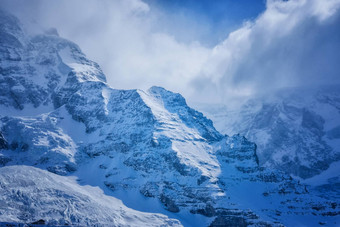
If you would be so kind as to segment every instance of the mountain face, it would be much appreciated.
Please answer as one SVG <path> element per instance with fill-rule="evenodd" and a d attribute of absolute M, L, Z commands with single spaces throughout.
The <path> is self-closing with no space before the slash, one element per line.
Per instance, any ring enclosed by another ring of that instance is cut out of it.
<path fill-rule="evenodd" d="M 86 58 L 77 45 L 50 32 L 34 36 L 27 35 L 15 17 L 1 11 L 0 32 L 1 53 L 0 70 L 1 74 L 0 115 L 0 166 L 0 176 L 9 183 L 0 185 L 3 193 L 17 191 L 25 196 L 1 196 L 2 209 L 10 209 L 10 218 L 0 217 L 1 222 L 30 222 L 24 214 L 31 203 L 35 219 L 44 219 L 50 224 L 61 223 L 90 225 L 96 221 L 100 225 L 135 225 L 137 219 L 145 225 L 180 225 L 177 221 L 158 214 L 146 214 L 124 207 L 120 213 L 114 212 L 123 206 L 117 202 L 109 206 L 98 199 L 99 192 L 80 185 L 99 186 L 109 198 L 115 196 L 132 208 L 155 213 L 162 213 L 177 219 L 185 226 L 228 226 L 315 225 L 320 223 L 337 226 L 340 206 L 334 196 L 325 198 L 281 171 L 268 169 L 260 165 L 257 146 L 241 135 L 228 136 L 220 134 L 203 114 L 189 107 L 182 96 L 159 87 L 151 87 L 148 91 L 112 89 L 107 83 L 99 66 Z M 98 207 L 98 214 L 91 215 L 94 219 L 87 219 L 85 206 Z M 41 210 L 53 209 L 54 206 L 65 208 L 68 212 L 60 212 L 55 216 Z M 37 196 L 37 190 L 44 195 L 51 190 L 52 205 L 46 198 Z M 64 178 L 69 187 L 58 185 Z M 107 220 L 99 212 L 107 209 Z M 74 211 L 78 202 L 82 212 Z M 29 189 L 23 190 L 21 185 L 28 185 Z M 30 182 L 22 181 L 27 177 L 32 178 Z M 79 182 L 72 181 L 75 176 Z M 10 200 L 14 203 L 4 203 Z M 123 222 L 114 222 L 118 219 Z"/>
<path fill-rule="evenodd" d="M 257 144 L 258 148 L 257 152 L 261 166 L 272 167 L 305 179 L 319 174 L 329 168 L 331 163 L 340 161 L 340 86 L 335 85 L 314 89 L 303 89 L 299 88 L 282 90 L 278 92 L 272 97 L 264 97 L 250 100 L 239 108 L 233 109 L 222 106 L 211 107 L 210 105 L 201 108 L 214 122 L 219 131 L 229 134 L 239 133 L 246 135 L 247 139 L 253 141 Z"/>

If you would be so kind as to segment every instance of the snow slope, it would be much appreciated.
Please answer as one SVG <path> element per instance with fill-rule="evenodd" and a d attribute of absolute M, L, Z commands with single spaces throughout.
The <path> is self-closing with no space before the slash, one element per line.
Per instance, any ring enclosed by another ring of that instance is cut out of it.
<path fill-rule="evenodd" d="M 144 213 L 127 208 L 121 201 L 111 196 L 107 196 L 98 188 L 87 186 L 80 186 L 77 182 L 75 178 L 60 176 L 38 168 L 21 165 L 0 168 L 0 221 L 5 222 L 32 223 L 41 219 L 48 225 L 66 225 L 89 226 L 181 226 L 180 222 L 160 214 Z"/>

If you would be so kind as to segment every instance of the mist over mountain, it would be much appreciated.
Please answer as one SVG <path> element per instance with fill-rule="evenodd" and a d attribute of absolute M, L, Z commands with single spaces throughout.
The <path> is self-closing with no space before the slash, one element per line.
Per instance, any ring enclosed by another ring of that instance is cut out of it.
<path fill-rule="evenodd" d="M 284 89 L 275 93 L 270 97 L 260 97 L 251 99 L 239 107 L 230 107 L 223 105 L 198 104 L 197 107 L 213 120 L 216 127 L 220 132 L 230 135 L 240 133 L 257 144 L 257 152 L 261 165 L 282 170 L 293 175 L 306 179 L 318 175 L 329 168 L 333 162 L 336 168 L 340 168 L 338 163 L 340 156 L 339 148 L 340 148 L 338 131 L 340 123 L 339 89 L 340 85 L 334 85 L 307 89 L 299 87 L 288 89 Z M 339 173 L 335 174 L 329 177 L 339 178 Z"/>
<path fill-rule="evenodd" d="M 148 15 L 153 13 L 151 5 L 137 0 L 105 2 L 98 6 L 95 1 L 80 2 L 75 1 L 66 9 L 65 18 L 47 15 L 54 6 L 56 11 L 69 3 L 63 1 L 49 5 L 40 1 L 32 1 L 32 6 L 25 10 L 26 2 L 16 8 L 14 3 L 4 1 L 4 9 L 0 11 L 0 226 L 39 223 L 49 226 L 252 226 L 338 226 L 340 213 L 339 137 L 340 117 L 340 98 L 336 65 L 332 66 L 338 53 L 325 51 L 338 45 L 336 32 L 333 38 L 328 38 L 338 23 L 338 1 L 294 1 L 267 1 L 265 11 L 251 24 L 246 23 L 241 29 L 230 34 L 227 39 L 212 49 L 197 43 L 182 43 L 164 33 L 154 32 L 154 19 L 149 21 Z M 68 11 L 75 13 L 78 8 L 81 23 L 103 6 L 109 7 L 101 17 L 91 20 L 87 26 L 99 27 L 88 38 L 92 38 L 108 25 L 106 15 L 112 16 L 106 39 L 111 39 L 124 21 L 126 30 L 100 57 L 112 63 L 112 69 L 104 62 L 104 69 L 81 51 L 83 47 L 96 59 L 106 42 L 99 38 L 91 40 L 78 39 L 86 29 L 71 21 L 63 30 L 40 28 L 25 20 L 38 5 L 36 18 L 47 18 L 49 23 L 56 19 L 69 20 Z M 314 74 L 310 74 L 298 63 L 300 76 L 278 66 L 276 75 L 273 70 L 285 55 L 287 65 L 296 60 L 292 56 L 305 55 L 314 44 L 316 53 L 325 53 L 314 59 L 321 64 L 310 67 Z M 302 36 L 299 31 L 317 33 L 322 29 L 326 32 L 311 37 L 312 43 L 306 41 L 304 51 L 299 52 L 295 45 L 289 47 L 291 36 Z M 131 86 L 138 84 L 143 78 L 147 81 L 142 86 L 150 84 L 176 88 L 174 93 L 160 86 L 151 86 L 146 89 L 117 89 L 122 85 L 112 80 L 123 81 Z M 285 44 L 287 53 L 280 58 L 281 48 L 274 47 L 273 39 L 280 39 Z M 253 70 L 254 64 L 260 69 L 270 51 L 272 60 L 264 70 Z M 302 85 L 289 89 L 280 89 L 297 77 L 295 85 Z M 62 37 L 70 31 L 76 33 L 74 42 Z M 324 82 L 321 87 L 319 73 L 324 65 Z M 312 42 L 329 43 L 327 49 Z M 286 80 L 280 82 L 282 70 L 287 74 Z M 244 102 L 234 103 L 222 102 L 231 99 L 237 102 L 241 98 Z M 201 101 L 193 109 L 190 104 L 195 100 Z M 130 45 L 129 49 L 120 42 L 125 39 Z M 189 95 L 189 103 L 182 95 L 179 91 Z M 321 58 L 330 59 L 329 64 L 322 63 Z M 291 18 L 291 23 L 285 23 L 287 17 Z M 266 44 L 261 49 L 257 42 Z M 243 65 L 249 61 L 249 69 Z M 87 14 L 80 9 L 89 9 Z M 224 101 L 224 95 L 231 95 Z"/>
<path fill-rule="evenodd" d="M 99 4 L 94 0 L 83 1 L 79 0 L 68 1 L 64 0 L 49 2 L 38 0 L 2 0 L 1 5 L 18 16 L 31 33 L 56 27 L 61 36 L 77 43 L 91 59 L 100 64 L 107 77 L 108 82 L 113 88 L 128 89 L 146 89 L 154 85 L 161 86 L 182 94 L 191 102 L 222 102 L 229 105 L 264 93 L 269 94 L 286 87 L 308 87 L 339 83 L 339 46 L 340 38 L 338 28 L 340 24 L 339 15 L 340 2 L 336 0 L 296 0 L 284 1 L 280 0 L 254 1 L 244 0 L 235 2 L 216 0 L 214 4 L 204 0 L 197 2 L 188 0 L 182 3 L 160 1 L 153 3 L 154 1 L 129 0 L 103 1 Z M 247 18 L 234 12 L 246 11 Z M 235 24 L 231 24 L 230 19 L 239 21 Z M 225 9 L 226 13 L 218 13 Z M 187 36 L 183 41 L 183 35 Z M 206 46 L 206 42 L 212 43 Z"/>

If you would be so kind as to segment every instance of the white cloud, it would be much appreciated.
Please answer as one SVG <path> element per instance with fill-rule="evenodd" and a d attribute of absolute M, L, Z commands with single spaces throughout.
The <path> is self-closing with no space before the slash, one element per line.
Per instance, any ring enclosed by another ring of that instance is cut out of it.
<path fill-rule="evenodd" d="M 228 97 L 253 95 L 261 92 L 272 91 L 281 87 L 294 86 L 313 86 L 328 83 L 340 83 L 340 67 L 337 62 L 340 57 L 340 33 L 339 29 L 340 23 L 339 14 L 340 0 L 292 0 L 288 1 L 268 0 L 266 11 L 254 21 L 245 23 L 241 28 L 231 33 L 226 40 L 214 48 L 208 61 L 202 68 L 202 72 L 199 78 L 194 79 L 193 84 L 201 88 L 202 84 L 209 84 L 208 87 L 214 87 L 220 96 Z"/>
<path fill-rule="evenodd" d="M 198 42 L 186 43 L 178 42 L 173 34 L 169 34 L 160 31 L 162 26 L 158 20 L 159 12 L 151 12 L 150 7 L 140 0 L 117 0 L 113 1 L 107 0 L 96 1 L 92 0 L 83 1 L 77 0 L 60 0 L 58 1 L 34 1 L 35 4 L 25 4 L 22 0 L 23 9 L 16 8 L 18 0 L 13 7 L 21 17 L 34 16 L 38 23 L 48 27 L 56 27 L 60 35 L 77 43 L 88 56 L 99 63 L 103 69 L 111 86 L 115 88 L 122 88 L 126 89 L 137 88 L 146 89 L 153 85 L 158 85 L 188 95 L 190 90 L 187 85 L 192 78 L 199 73 L 200 67 L 205 62 L 210 50 L 202 46 Z"/>
<path fill-rule="evenodd" d="M 245 22 L 241 28 L 229 34 L 225 40 L 212 48 L 204 47 L 198 42 L 178 42 L 176 33 L 168 34 L 175 29 L 161 29 L 169 24 L 163 15 L 160 21 L 160 12 L 140 0 L 109 0 L 93 1 L 70 0 L 48 1 L 35 0 L 29 1 L 6 1 L 10 8 L 23 16 L 35 17 L 39 24 L 58 28 L 60 35 L 76 42 L 90 58 L 98 62 L 102 67 L 111 85 L 116 88 L 147 88 L 153 85 L 159 85 L 180 93 L 192 100 L 215 101 L 252 95 L 262 92 L 268 92 L 286 86 L 310 86 L 322 83 L 340 83 L 340 65 L 338 61 L 340 57 L 340 17 L 339 12 L 340 0 L 268 0 L 266 10 L 256 20 Z M 191 29 L 200 29 L 196 23 L 189 29 L 189 21 L 182 21 L 188 28 L 188 34 L 198 34 Z M 202 25 L 203 29 L 207 29 L 206 24 Z M 187 20 L 184 16 L 178 20 Z M 183 26 L 178 32 L 184 31 Z"/>

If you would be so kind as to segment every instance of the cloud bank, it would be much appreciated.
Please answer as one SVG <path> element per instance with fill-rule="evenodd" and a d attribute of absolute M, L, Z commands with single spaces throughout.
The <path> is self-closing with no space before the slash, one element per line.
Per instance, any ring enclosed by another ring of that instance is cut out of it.
<path fill-rule="evenodd" d="M 155 84 L 181 93 L 191 101 L 213 102 L 228 101 L 242 97 L 252 96 L 265 92 L 271 92 L 284 87 L 297 86 L 317 86 L 321 84 L 329 84 L 340 83 L 340 19 L 340 0 L 267 0 L 266 10 L 253 21 L 247 21 L 238 29 L 226 36 L 225 40 L 212 47 L 203 46 L 194 36 L 191 41 L 181 42 L 177 37 L 183 37 L 183 27 L 177 32 L 173 29 L 161 29 L 168 24 L 163 16 L 159 18 L 160 11 L 140 0 L 122 0 L 82 1 L 78 0 L 42 1 L 38 0 L 26 1 L 2 1 L 3 6 L 28 21 L 35 20 L 38 24 L 48 27 L 56 27 L 61 35 L 79 44 L 86 54 L 101 65 L 111 86 L 115 88 L 140 88 L 145 89 Z M 191 28 L 189 18 L 181 17 L 178 22 L 187 25 L 188 34 L 199 34 L 196 29 L 207 29 L 206 24 L 199 27 L 195 22 Z"/>
<path fill-rule="evenodd" d="M 42 1 L 38 0 L 30 1 L 6 1 L 6 7 L 27 22 L 33 20 L 44 27 L 56 27 L 60 35 L 77 43 L 86 54 L 93 60 L 99 63 L 106 75 L 108 83 L 113 87 L 126 89 L 139 88 L 146 89 L 153 85 L 159 85 L 178 92 L 184 92 L 188 90 L 187 86 L 192 78 L 199 73 L 200 67 L 206 60 L 210 50 L 202 46 L 198 42 L 182 43 L 177 41 L 174 35 L 162 32 L 162 26 L 157 19 L 158 11 L 150 9 L 149 5 L 140 0 L 103 0 L 99 1 L 91 0 L 74 0 Z"/>
<path fill-rule="evenodd" d="M 228 38 L 214 48 L 207 62 L 202 68 L 202 73 L 199 78 L 194 79 L 194 84 L 198 87 L 206 87 L 208 83 L 208 90 L 215 86 L 221 96 L 247 96 L 259 93 L 273 91 L 280 88 L 295 86 L 317 86 L 323 84 L 329 84 L 340 83 L 340 66 L 337 62 L 340 58 L 340 17 L 339 10 L 340 0 L 293 0 L 287 1 L 269 0 L 267 4 L 266 11 L 255 20 L 245 23 L 243 27 L 231 33 Z"/>

